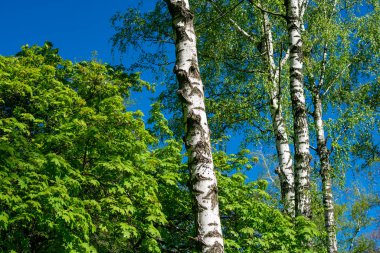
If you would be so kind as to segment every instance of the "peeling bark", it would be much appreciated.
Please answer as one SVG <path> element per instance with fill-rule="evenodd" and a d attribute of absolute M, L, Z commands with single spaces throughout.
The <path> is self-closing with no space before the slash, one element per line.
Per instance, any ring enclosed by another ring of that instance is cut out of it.
<path fill-rule="evenodd" d="M 210 140 L 210 132 L 207 121 L 204 100 L 204 91 L 202 82 L 199 71 L 196 47 L 196 38 L 193 23 L 194 14 L 190 11 L 189 0 L 165 0 L 168 6 L 172 19 L 173 26 L 176 36 L 176 64 L 174 70 L 179 83 L 179 88 L 178 93 L 182 101 L 184 115 L 185 133 L 184 140 L 188 155 L 188 164 L 190 172 L 191 182 L 191 188 L 195 201 L 196 228 L 197 232 L 196 240 L 200 251 L 204 253 L 224 253 L 224 247 L 219 212 L 217 182 L 214 170 Z"/>
<path fill-rule="evenodd" d="M 267 13 L 263 12 L 264 30 L 264 34 L 266 42 L 266 47 L 269 76 L 271 86 L 269 91 L 270 99 L 270 109 L 272 120 L 272 125 L 274 130 L 277 153 L 279 162 L 279 166 L 276 170 L 280 180 L 281 194 L 281 198 L 284 205 L 284 212 L 291 217 L 295 217 L 295 196 L 294 181 L 293 160 L 291 155 L 285 122 L 282 112 L 280 88 L 279 78 L 280 72 L 280 66 L 276 68 L 274 57 L 273 40 L 269 18 Z"/>
<path fill-rule="evenodd" d="M 305 97 L 304 93 L 303 74 L 301 26 L 302 14 L 301 6 L 304 1 L 294 0 L 285 0 L 286 11 L 286 15 L 290 53 L 289 59 L 290 61 L 290 88 L 292 104 L 292 108 L 294 121 L 294 134 L 295 156 L 295 171 L 296 215 L 302 215 L 311 219 L 311 207 L 310 184 L 310 165 L 311 157 L 309 149 L 309 135 Z"/>

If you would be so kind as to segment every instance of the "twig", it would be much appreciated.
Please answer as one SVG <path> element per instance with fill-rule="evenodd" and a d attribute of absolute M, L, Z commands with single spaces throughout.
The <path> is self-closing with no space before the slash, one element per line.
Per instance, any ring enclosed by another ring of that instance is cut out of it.
<path fill-rule="evenodd" d="M 286 19 L 286 15 L 279 13 L 274 12 L 264 9 L 260 6 L 254 3 L 253 0 L 249 0 L 250 3 L 255 7 L 262 11 L 272 15 L 275 16 L 281 17 L 285 19 Z"/>

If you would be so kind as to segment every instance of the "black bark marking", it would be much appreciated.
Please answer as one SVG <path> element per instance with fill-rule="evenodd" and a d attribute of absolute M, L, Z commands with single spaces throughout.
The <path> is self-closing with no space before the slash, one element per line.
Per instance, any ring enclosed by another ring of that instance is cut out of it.
<path fill-rule="evenodd" d="M 211 208 L 213 211 L 215 207 L 216 207 L 218 203 L 217 195 L 218 191 L 217 185 L 216 184 L 212 184 L 214 185 L 211 185 L 209 190 L 207 194 L 202 198 L 205 199 L 210 199 L 211 201 Z"/>
<path fill-rule="evenodd" d="M 195 60 L 193 59 L 191 63 L 190 70 L 189 68 L 190 77 L 197 78 L 195 79 L 200 79 L 200 75 L 198 66 Z"/>
<path fill-rule="evenodd" d="M 203 236 L 205 237 L 216 237 L 220 238 L 223 236 L 216 230 L 212 230 L 214 231 L 210 231 Z"/>
<path fill-rule="evenodd" d="M 193 193 L 197 196 L 202 195 L 200 194 L 204 194 L 204 192 L 200 190 L 199 190 L 195 187 L 193 187 Z"/>
<path fill-rule="evenodd" d="M 222 245 L 217 241 L 216 241 L 213 246 L 212 245 L 210 249 L 205 252 L 209 253 L 223 253 L 224 251 L 224 249 Z"/>
<path fill-rule="evenodd" d="M 198 202 L 197 205 L 198 213 L 200 213 L 208 209 L 207 207 L 202 205 Z"/>
<path fill-rule="evenodd" d="M 187 40 L 192 42 L 193 40 L 188 36 L 186 32 L 186 28 L 184 27 L 177 27 L 176 32 L 176 38 L 177 42 L 180 42 L 187 41 Z"/>
<path fill-rule="evenodd" d="M 290 76 L 292 79 L 292 77 L 299 81 L 301 83 L 303 83 L 303 77 L 302 70 L 298 68 L 295 68 L 291 67 L 290 70 L 290 74 L 291 72 Z"/>
<path fill-rule="evenodd" d="M 195 107 L 192 109 L 204 111 L 206 110 L 202 107 Z"/>
<path fill-rule="evenodd" d="M 193 13 L 190 10 L 186 9 L 186 6 L 184 1 L 178 1 L 174 3 L 172 2 L 167 1 L 170 14 L 175 18 L 179 17 L 185 21 L 186 23 L 192 21 L 194 17 Z"/>
<path fill-rule="evenodd" d="M 185 95 L 185 91 L 183 89 L 179 89 L 178 91 L 177 89 L 177 94 L 178 94 L 182 102 L 190 105 L 192 104 L 192 101 Z"/>
<path fill-rule="evenodd" d="M 195 179 L 198 181 L 212 181 L 213 179 L 214 178 L 203 176 L 202 174 L 198 173 L 195 174 Z"/>
<path fill-rule="evenodd" d="M 176 74 L 180 87 L 182 88 L 191 83 L 189 79 L 188 74 L 185 70 L 181 69 L 180 70 L 178 66 L 175 66 L 174 71 L 175 75 Z"/>
<path fill-rule="evenodd" d="M 193 87 L 195 88 L 192 88 L 190 93 L 189 95 L 191 96 L 195 94 L 196 94 L 200 97 L 203 98 L 203 92 L 197 87 Z"/>

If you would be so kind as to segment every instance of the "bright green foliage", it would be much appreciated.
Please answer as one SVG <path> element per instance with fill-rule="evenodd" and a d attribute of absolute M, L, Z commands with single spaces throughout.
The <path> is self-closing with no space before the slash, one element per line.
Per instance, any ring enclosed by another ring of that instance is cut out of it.
<path fill-rule="evenodd" d="M 176 177 L 169 172 L 176 170 L 181 161 L 178 145 L 170 142 L 161 149 L 151 151 L 148 147 L 158 142 L 144 127 L 140 112 L 127 112 L 124 104 L 131 88 L 139 89 L 146 84 L 139 80 L 138 75 L 127 75 L 120 69 L 95 62 L 72 63 L 61 59 L 49 42 L 42 47 L 24 47 L 16 57 L 0 57 L 0 187 L 0 251 L 5 252 L 12 250 L 19 252 L 159 252 L 157 241 L 160 237 L 159 226 L 167 223 L 160 200 L 159 190 L 174 184 Z M 170 152 L 166 149 L 175 149 Z"/>
<path fill-rule="evenodd" d="M 349 208 L 344 209 L 345 199 L 337 196 L 346 194 L 345 189 L 346 175 L 356 175 L 354 168 L 365 167 L 376 170 L 380 152 L 378 143 L 379 127 L 379 16 L 380 6 L 378 1 L 368 0 L 356 0 L 349 3 L 345 1 L 309 1 L 304 17 L 305 30 L 303 31 L 304 80 L 306 88 L 306 102 L 310 114 L 309 121 L 311 146 L 316 148 L 315 130 L 312 121 L 313 106 L 311 102 L 311 92 L 316 88 L 320 92 L 323 105 L 323 119 L 327 146 L 330 152 L 330 162 L 333 168 L 332 177 L 334 187 L 337 203 L 335 210 L 337 215 L 340 251 L 349 248 L 342 242 L 350 238 L 353 234 L 346 234 L 339 219 L 343 220 L 350 212 Z M 274 42 L 274 55 L 276 66 L 284 57 L 288 46 L 285 20 L 280 16 L 285 14 L 284 1 L 260 1 L 218 0 L 202 1 L 194 0 L 190 3 L 195 14 L 198 51 L 201 73 L 205 86 L 208 117 L 214 143 L 222 143 L 231 134 L 236 134 L 259 146 L 274 147 L 268 102 L 268 65 L 265 61 L 265 44 L 263 40 L 262 13 L 256 5 L 261 4 L 262 8 L 278 15 L 269 14 Z M 171 59 L 166 59 L 172 55 L 174 41 L 167 9 L 163 1 L 156 1 L 156 8 L 145 13 L 135 9 L 129 9 L 124 13 L 115 15 L 113 19 L 115 34 L 113 38 L 114 46 L 122 52 L 129 46 L 157 44 L 157 51 L 142 49 L 138 63 L 133 66 L 139 69 L 149 67 L 156 70 L 165 66 L 172 70 Z M 166 113 L 170 114 L 169 124 L 177 137 L 182 136 L 182 118 L 176 92 L 178 85 L 172 82 L 172 75 L 168 74 L 165 83 L 165 88 L 159 99 Z M 316 155 L 316 150 L 313 150 L 313 219 L 321 232 L 324 228 L 322 198 L 320 191 L 320 165 Z M 291 143 L 292 139 L 292 124 L 288 84 L 288 62 L 281 68 L 281 102 Z M 314 243 L 318 252 L 324 252 L 319 246 L 325 244 L 324 235 L 315 238 Z M 249 38 L 238 29 L 234 22 L 252 37 Z M 323 69 L 323 55 L 326 50 L 326 65 Z M 221 194 L 225 191 L 220 187 Z"/>
<path fill-rule="evenodd" d="M 151 131 L 146 130 L 139 111 L 130 113 L 126 108 L 130 89 L 140 89 L 147 84 L 140 81 L 138 75 L 126 75 L 123 70 L 92 61 L 75 63 L 61 59 L 51 44 L 47 43 L 42 47 L 24 47 L 16 57 L 0 57 L 0 150 L 0 252 L 101 252 L 194 252 L 194 228 L 191 197 L 188 188 L 188 170 L 184 162 L 181 141 L 174 140 L 159 103 L 153 104 L 150 119 Z M 214 157 L 219 183 L 219 197 L 227 252 L 308 252 L 305 242 L 318 235 L 313 224 L 304 220 L 297 221 L 296 226 L 278 210 L 266 190 L 267 181 L 248 182 L 245 172 L 253 167 L 257 158 L 250 158 L 247 149 L 235 155 L 216 152 Z"/>
<path fill-rule="evenodd" d="M 266 191 L 268 185 L 267 181 L 262 180 L 247 182 L 247 176 L 243 172 L 251 167 L 252 161 L 249 161 L 245 155 L 248 151 L 243 151 L 237 155 L 232 155 L 228 156 L 222 152 L 216 152 L 214 156 L 215 164 L 218 169 L 219 197 L 224 234 L 227 252 L 315 252 L 308 249 L 306 242 L 315 239 L 319 234 L 315 225 L 302 217 L 298 217 L 294 225 L 290 218 L 282 214 L 275 204 L 271 204 L 271 197 Z M 237 169 L 239 171 L 232 174 L 230 174 Z"/>
<path fill-rule="evenodd" d="M 314 224 L 302 218 L 297 219 L 296 225 L 287 217 L 282 214 L 278 208 L 273 204 L 270 196 L 266 191 L 268 183 L 263 179 L 256 182 L 247 182 L 247 177 L 245 172 L 251 168 L 255 160 L 247 158 L 247 151 L 242 150 L 238 155 L 228 155 L 223 152 L 214 152 L 214 160 L 217 170 L 219 194 L 220 213 L 222 222 L 226 252 L 232 253 L 239 252 L 318 252 L 309 250 L 305 242 L 315 240 L 320 234 Z M 167 194 L 163 200 L 164 212 L 168 214 L 168 224 L 163 227 L 161 231 L 162 239 L 161 243 L 162 249 L 180 252 L 195 252 L 193 215 L 191 209 L 191 198 L 187 186 L 187 176 L 186 167 L 183 167 L 183 172 L 179 181 L 179 186 L 175 191 Z"/>

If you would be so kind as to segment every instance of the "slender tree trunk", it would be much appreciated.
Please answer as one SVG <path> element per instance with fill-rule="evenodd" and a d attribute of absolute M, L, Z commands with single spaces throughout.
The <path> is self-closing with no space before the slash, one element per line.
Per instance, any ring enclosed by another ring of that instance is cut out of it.
<path fill-rule="evenodd" d="M 317 152 L 320 159 L 321 172 L 322 182 L 322 190 L 324 211 L 325 221 L 325 226 L 328 237 L 327 249 L 329 253 L 337 253 L 337 243 L 335 226 L 334 209 L 334 203 L 333 198 L 331 176 L 332 170 L 329 159 L 329 151 L 326 144 L 322 115 L 323 114 L 322 107 L 322 100 L 320 94 L 320 90 L 314 82 L 313 91 L 312 89 L 314 110 L 313 116 L 314 118 L 317 136 Z M 318 87 L 321 87 L 324 83 L 324 75 L 326 67 L 326 60 L 327 50 L 325 46 L 323 55 L 321 76 Z"/>
<path fill-rule="evenodd" d="M 268 14 L 263 11 L 264 28 L 264 32 L 266 44 L 266 59 L 268 62 L 269 79 L 271 86 L 268 91 L 270 98 L 270 107 L 273 128 L 275 133 L 277 154 L 278 154 L 279 165 L 275 172 L 279 175 L 281 190 L 281 198 L 284 205 L 284 212 L 293 218 L 295 215 L 295 196 L 294 181 L 293 160 L 291 155 L 285 123 L 282 113 L 281 99 L 279 77 L 280 73 L 280 69 L 287 59 L 286 55 L 277 68 L 274 59 L 273 39 Z M 230 23 L 235 27 L 235 29 L 252 42 L 255 42 L 255 38 L 241 27 L 231 18 L 229 18 Z M 223 12 L 214 3 L 214 6 L 219 13 L 223 16 Z"/>
<path fill-rule="evenodd" d="M 286 15 L 289 38 L 290 58 L 290 87 L 294 125 L 295 164 L 296 215 L 302 215 L 311 219 L 311 207 L 310 184 L 310 163 L 311 157 L 309 149 L 309 136 L 306 105 L 304 92 L 303 75 L 301 25 L 301 1 L 295 0 L 285 0 L 286 10 Z"/>
<path fill-rule="evenodd" d="M 174 70 L 179 83 L 179 88 L 178 93 L 182 101 L 184 114 L 185 130 L 185 135 L 184 139 L 186 148 L 188 152 L 188 164 L 191 176 L 191 185 L 196 204 L 196 223 L 197 235 L 196 239 L 198 243 L 199 251 L 206 253 L 220 253 L 224 252 L 224 247 L 219 212 L 217 182 L 214 170 L 210 140 L 210 133 L 207 121 L 204 100 L 204 90 L 199 70 L 196 46 L 196 38 L 193 23 L 194 14 L 190 11 L 189 0 L 165 0 L 169 8 L 172 19 L 176 40 L 176 64 Z"/>
<path fill-rule="evenodd" d="M 277 68 L 274 59 L 273 40 L 269 18 L 267 13 L 263 11 L 264 32 L 266 43 L 267 60 L 269 64 L 269 77 L 271 86 L 269 90 L 270 100 L 270 110 L 272 119 L 272 123 L 275 134 L 276 148 L 279 162 L 279 166 L 276 170 L 280 180 L 282 201 L 284 205 L 284 212 L 293 218 L 295 215 L 295 194 L 294 183 L 293 160 L 291 155 L 286 127 L 282 112 L 280 88 L 279 78 L 281 65 Z"/>
<path fill-rule="evenodd" d="M 322 116 L 322 102 L 318 91 L 314 91 L 313 101 L 315 109 L 314 114 L 314 119 L 316 128 L 317 136 L 317 150 L 320 160 L 321 167 L 322 187 L 323 200 L 325 220 L 325 225 L 326 231 L 328 235 L 328 245 L 327 245 L 329 253 L 337 253 L 337 242 L 335 229 L 334 206 L 333 196 L 332 189 L 331 174 L 332 170 L 329 160 L 329 152 L 327 148 L 324 134 L 324 130 Z"/>

